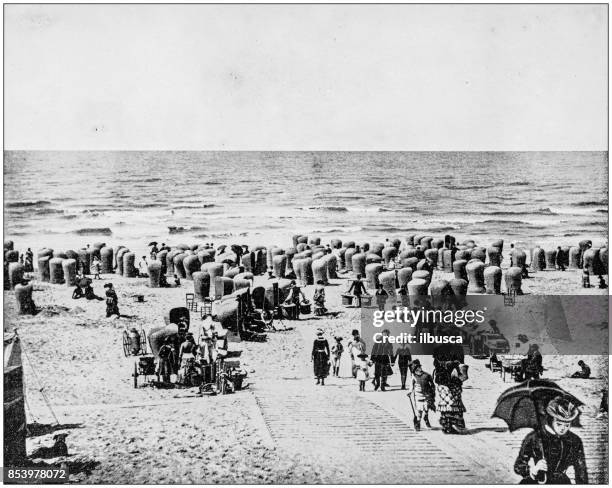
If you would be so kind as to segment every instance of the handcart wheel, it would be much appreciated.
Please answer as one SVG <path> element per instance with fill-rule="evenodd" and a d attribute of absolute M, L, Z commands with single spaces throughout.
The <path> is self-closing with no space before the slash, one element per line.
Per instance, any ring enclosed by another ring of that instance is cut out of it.
<path fill-rule="evenodd" d="M 123 349 L 125 357 L 129 357 L 130 355 L 130 349 L 131 343 L 130 338 L 128 332 L 124 330 L 123 333 Z"/>
<path fill-rule="evenodd" d="M 147 345 L 146 334 L 144 330 L 142 329 L 141 328 L 140 337 L 140 349 L 142 354 L 147 354 Z"/>

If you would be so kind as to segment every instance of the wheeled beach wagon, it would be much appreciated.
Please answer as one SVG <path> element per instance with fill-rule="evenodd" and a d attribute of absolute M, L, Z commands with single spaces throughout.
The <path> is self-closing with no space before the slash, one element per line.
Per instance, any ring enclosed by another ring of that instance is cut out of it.
<path fill-rule="evenodd" d="M 135 389 L 138 384 L 138 376 L 144 376 L 147 382 L 149 376 L 154 376 L 156 372 L 155 363 L 155 357 L 147 352 L 147 339 L 145 331 L 142 329 L 139 331 L 135 328 L 123 331 L 123 349 L 125 357 L 134 357 L 133 384 Z"/>

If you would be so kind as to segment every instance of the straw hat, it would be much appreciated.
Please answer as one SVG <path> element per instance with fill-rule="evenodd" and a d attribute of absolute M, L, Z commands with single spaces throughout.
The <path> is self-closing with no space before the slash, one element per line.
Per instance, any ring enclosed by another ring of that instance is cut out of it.
<path fill-rule="evenodd" d="M 323 336 L 323 334 L 324 334 L 322 329 L 318 328 L 320 329 L 317 329 L 316 335 L 319 336 Z"/>

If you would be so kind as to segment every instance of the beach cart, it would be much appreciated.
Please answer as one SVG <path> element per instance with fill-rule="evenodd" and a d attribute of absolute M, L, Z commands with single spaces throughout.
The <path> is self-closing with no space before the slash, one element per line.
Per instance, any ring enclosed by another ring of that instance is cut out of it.
<path fill-rule="evenodd" d="M 138 388 L 138 376 L 144 376 L 146 381 L 148 381 L 148 377 L 156 375 L 155 361 L 155 357 L 147 352 L 147 340 L 145 331 L 142 329 L 139 331 L 135 328 L 123 330 L 123 350 L 126 358 L 134 357 L 134 369 L 132 375 L 134 388 Z"/>
<path fill-rule="evenodd" d="M 509 374 L 511 378 L 517 381 L 521 381 L 522 363 L 526 356 L 519 354 L 498 355 L 497 357 L 501 363 L 500 375 L 505 383 L 506 379 L 506 375 Z"/>

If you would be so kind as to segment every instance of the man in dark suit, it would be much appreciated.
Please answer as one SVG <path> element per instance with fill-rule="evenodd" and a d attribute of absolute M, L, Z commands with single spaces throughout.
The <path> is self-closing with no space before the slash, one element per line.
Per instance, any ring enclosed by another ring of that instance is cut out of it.
<path fill-rule="evenodd" d="M 386 391 L 385 388 L 387 385 L 387 377 L 392 374 L 391 364 L 394 355 L 393 346 L 387 340 L 390 334 L 389 330 L 386 329 L 382 331 L 382 337 L 381 342 L 374 343 L 371 354 L 371 359 L 375 365 L 375 372 L 373 381 L 375 390 L 381 389 L 381 391 Z"/>

